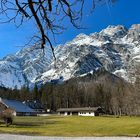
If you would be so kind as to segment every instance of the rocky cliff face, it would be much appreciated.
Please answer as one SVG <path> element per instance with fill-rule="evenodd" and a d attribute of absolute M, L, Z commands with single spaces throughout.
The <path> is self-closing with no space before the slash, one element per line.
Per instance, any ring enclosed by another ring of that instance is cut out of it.
<path fill-rule="evenodd" d="M 105 29 L 98 33 L 94 33 L 89 35 L 81 34 L 77 36 L 71 41 L 63 45 L 58 46 L 55 50 L 56 58 L 57 62 L 52 62 L 49 68 L 46 72 L 42 74 L 43 75 L 36 80 L 39 81 L 45 82 L 51 79 L 57 79 L 61 76 L 63 76 L 64 80 L 71 79 L 69 78 L 84 75 L 91 72 L 93 73 L 99 69 L 105 69 L 110 72 L 114 74 L 124 78 L 125 80 L 130 81 L 132 77 L 129 76 L 130 70 L 132 71 L 132 66 L 136 65 L 136 64 L 140 65 L 140 25 L 139 24 L 135 25 L 131 25 L 133 26 L 129 29 L 127 29 L 121 25 L 117 26 L 109 26 Z"/>
<path fill-rule="evenodd" d="M 0 61 L 0 85 L 3 86 L 12 88 L 17 87 L 19 88 L 24 85 L 30 85 L 36 83 L 44 83 L 52 80 L 57 78 L 58 81 L 67 80 L 71 78 L 85 75 L 88 73 L 93 73 L 101 69 L 104 69 L 111 73 L 123 78 L 128 81 L 136 79 L 133 76 L 132 78 L 133 68 L 136 65 L 140 65 L 140 24 L 132 25 L 131 29 L 127 29 L 121 25 L 115 26 L 109 26 L 105 29 L 98 33 L 94 33 L 89 35 L 80 34 L 75 38 L 71 41 L 63 45 L 60 45 L 55 48 L 56 61 L 51 60 L 47 58 L 48 54 L 43 55 L 40 49 L 32 47 L 30 48 L 25 48 L 20 51 L 14 55 L 7 56 Z"/>
<path fill-rule="evenodd" d="M 33 47 L 29 47 L 31 48 L 24 48 L 20 51 L 18 52 L 14 55 L 9 55 L 0 60 L 0 86 L 2 86 L 12 88 L 20 88 L 23 86 L 31 86 L 32 82 L 34 82 L 35 78 L 39 76 L 41 74 L 46 71 L 46 70 L 50 64 L 50 59 L 47 54 L 48 53 L 43 53 L 41 49 Z"/>

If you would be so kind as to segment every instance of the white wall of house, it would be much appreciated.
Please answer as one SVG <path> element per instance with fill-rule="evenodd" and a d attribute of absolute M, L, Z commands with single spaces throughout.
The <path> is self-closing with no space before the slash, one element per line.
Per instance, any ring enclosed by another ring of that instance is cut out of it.
<path fill-rule="evenodd" d="M 67 116 L 68 114 L 68 112 L 66 112 L 65 111 L 64 116 Z"/>
<path fill-rule="evenodd" d="M 95 116 L 95 112 L 90 112 L 86 111 L 88 112 L 77 112 L 77 115 L 80 116 Z M 71 115 L 69 116 L 74 115 L 75 115 L 75 113 L 69 112 L 62 112 L 64 113 L 58 112 L 58 115 L 62 115 L 66 116 Z"/>
<path fill-rule="evenodd" d="M 14 110 L 13 115 L 16 116 L 16 111 L 15 112 Z"/>
<path fill-rule="evenodd" d="M 78 112 L 78 116 L 95 116 L 95 113 L 93 112 Z"/>

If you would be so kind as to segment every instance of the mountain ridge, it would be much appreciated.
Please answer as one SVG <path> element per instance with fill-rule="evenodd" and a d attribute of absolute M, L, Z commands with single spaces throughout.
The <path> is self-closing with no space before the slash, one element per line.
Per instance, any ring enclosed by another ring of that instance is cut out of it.
<path fill-rule="evenodd" d="M 90 71 L 94 69 L 95 70 L 101 67 L 106 67 L 104 68 L 112 73 L 124 78 L 125 80 L 129 81 L 127 69 L 127 63 L 131 64 L 134 59 L 137 58 L 137 62 L 139 62 L 139 54 L 140 50 L 139 46 L 140 42 L 139 40 L 140 28 L 140 24 L 135 24 L 129 29 L 128 29 L 121 25 L 115 26 L 109 26 L 105 29 L 98 33 L 93 33 L 89 35 L 90 36 L 84 34 L 80 34 L 73 39 L 72 41 L 68 42 L 62 46 L 58 46 L 55 51 L 56 56 L 58 65 L 57 68 L 53 68 L 54 62 L 50 65 L 50 70 L 49 70 L 43 74 L 42 75 L 42 81 L 46 81 L 53 78 L 59 78 L 60 75 L 64 77 L 65 81 L 66 80 L 74 76 L 78 76 L 78 74 L 76 73 L 83 74 Z M 64 74 L 67 73 L 66 75 Z"/>
<path fill-rule="evenodd" d="M 47 49 L 45 55 L 42 55 L 41 49 L 33 47 L 29 48 L 24 48 L 20 51 L 14 55 L 9 55 L 0 60 L 0 86 L 12 88 L 20 88 L 25 85 L 28 86 L 34 85 L 36 83 L 45 83 L 50 81 L 54 79 L 63 80 L 67 80 L 71 78 L 76 77 L 87 74 L 87 73 L 97 71 L 100 69 L 104 69 L 109 72 L 123 78 L 127 81 L 135 80 L 135 77 L 130 77 L 129 73 L 132 73 L 133 71 L 131 67 L 135 65 L 140 65 L 140 24 L 134 24 L 128 29 L 121 25 L 115 26 L 111 25 L 101 31 L 97 33 L 91 33 L 90 35 L 86 35 L 82 33 L 77 36 L 71 41 L 67 42 L 63 45 L 58 45 L 55 49 L 56 62 L 53 60 L 52 56 L 48 57 Z"/>

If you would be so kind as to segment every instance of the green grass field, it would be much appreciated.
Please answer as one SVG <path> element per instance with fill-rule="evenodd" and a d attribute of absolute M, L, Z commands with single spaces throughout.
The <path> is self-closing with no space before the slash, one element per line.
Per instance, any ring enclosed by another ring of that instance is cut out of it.
<path fill-rule="evenodd" d="M 24 134 L 28 135 L 32 135 L 61 136 L 133 136 L 140 135 L 140 117 L 122 117 L 118 118 L 114 117 L 87 117 L 71 116 L 67 117 L 57 116 L 50 116 L 48 117 L 15 117 L 14 120 L 14 124 L 8 127 L 6 127 L 1 121 L 0 129 L 0 133 Z"/>

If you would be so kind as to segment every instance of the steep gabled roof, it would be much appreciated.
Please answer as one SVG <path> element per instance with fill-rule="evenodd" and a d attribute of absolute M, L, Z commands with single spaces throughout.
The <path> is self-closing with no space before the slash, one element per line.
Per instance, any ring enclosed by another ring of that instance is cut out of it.
<path fill-rule="evenodd" d="M 25 104 L 20 101 L 15 100 L 1 99 L 0 101 L 7 107 L 12 109 L 16 111 L 17 112 L 35 112 L 35 111 Z"/>

